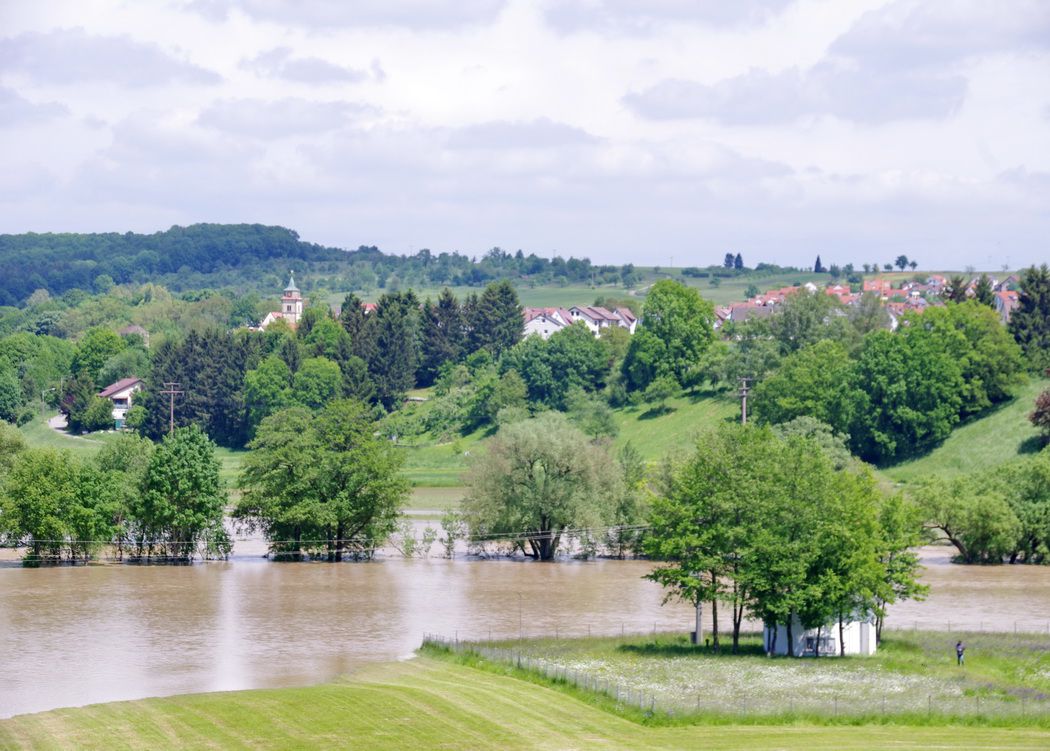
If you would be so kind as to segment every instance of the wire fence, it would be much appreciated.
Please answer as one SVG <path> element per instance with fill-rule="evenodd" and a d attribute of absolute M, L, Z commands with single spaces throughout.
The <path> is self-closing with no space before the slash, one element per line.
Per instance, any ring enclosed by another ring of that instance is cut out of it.
<path fill-rule="evenodd" d="M 474 656 L 495 663 L 512 667 L 610 699 L 618 710 L 637 710 L 648 716 L 686 717 L 693 716 L 764 719 L 818 718 L 822 720 L 871 721 L 977 720 L 1043 723 L 1050 720 L 1050 696 L 1027 688 L 1011 693 L 974 692 L 970 694 L 948 684 L 938 691 L 894 693 L 877 689 L 864 675 L 858 674 L 847 691 L 830 692 L 826 689 L 811 692 L 801 691 L 779 696 L 768 686 L 758 686 L 746 696 L 702 686 L 688 686 L 681 675 L 667 675 L 663 681 L 653 681 L 652 676 L 635 680 L 625 676 L 604 674 L 572 665 L 570 660 L 559 661 L 556 656 L 541 656 L 506 641 L 467 641 L 436 634 L 424 634 L 423 644 L 457 654 Z"/>

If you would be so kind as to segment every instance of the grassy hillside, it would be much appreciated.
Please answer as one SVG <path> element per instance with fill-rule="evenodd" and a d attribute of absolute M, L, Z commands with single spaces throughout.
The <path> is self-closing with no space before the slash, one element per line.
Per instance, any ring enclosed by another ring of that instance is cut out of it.
<path fill-rule="evenodd" d="M 717 748 L 722 749 L 911 749 L 1046 748 L 1050 741 L 1047 730 L 1028 728 L 773 725 L 647 726 L 601 710 L 579 697 L 522 680 L 464 666 L 425 659 L 367 669 L 348 682 L 302 688 L 191 695 L 66 709 L 0 721 L 0 747 L 52 749 L 260 748 L 477 749 L 565 749 L 588 748 L 645 749 Z"/>
<path fill-rule="evenodd" d="M 1050 385 L 1050 380 L 1034 379 L 1019 390 L 1016 398 L 992 412 L 956 429 L 941 445 L 923 457 L 881 470 L 884 476 L 898 482 L 915 482 L 931 476 L 951 477 L 989 469 L 1025 454 L 1039 450 L 1038 433 L 1028 421 L 1027 416 L 1032 410 L 1037 395 Z"/>
<path fill-rule="evenodd" d="M 617 410 L 613 414 L 620 431 L 614 443 L 618 448 L 629 442 L 639 451 L 644 459 L 652 463 L 658 462 L 671 451 L 688 448 L 698 430 L 715 425 L 721 420 L 732 419 L 740 413 L 736 400 L 722 395 L 699 394 L 681 396 L 667 401 L 667 412 L 656 414 L 648 405 Z M 400 447 L 405 456 L 405 472 L 413 485 L 429 487 L 454 487 L 463 485 L 462 478 L 468 467 L 471 456 L 484 448 L 485 439 L 491 435 L 491 430 L 483 429 L 447 442 Z"/>

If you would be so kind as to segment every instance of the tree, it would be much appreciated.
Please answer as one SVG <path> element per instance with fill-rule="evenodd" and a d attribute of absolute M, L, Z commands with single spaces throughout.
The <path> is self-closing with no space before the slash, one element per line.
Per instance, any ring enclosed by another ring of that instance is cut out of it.
<path fill-rule="evenodd" d="M 19 453 L 15 458 L 5 479 L 1 523 L 11 539 L 23 542 L 30 548 L 28 560 L 32 562 L 46 558 L 59 559 L 68 534 L 67 513 L 74 494 L 75 478 L 74 459 L 70 454 L 48 449 L 29 449 Z"/>
<path fill-rule="evenodd" d="M 805 629 L 825 625 L 837 618 L 840 623 L 860 612 L 869 612 L 875 604 L 873 594 L 884 573 L 878 557 L 880 536 L 873 506 L 879 494 L 873 477 L 866 471 L 835 471 L 818 445 L 798 434 L 779 439 L 765 427 L 726 425 L 699 438 L 694 455 L 670 477 L 666 492 L 654 499 L 647 553 L 665 562 L 649 576 L 671 590 L 668 596 L 711 603 L 714 644 L 718 644 L 717 606 L 721 601 L 732 605 L 735 648 L 745 610 L 768 624 L 788 623 L 790 653 L 792 616 L 797 616 Z"/>
<path fill-rule="evenodd" d="M 95 467 L 105 475 L 115 499 L 112 518 L 113 531 L 121 553 L 131 531 L 129 511 L 142 491 L 145 478 L 155 447 L 152 441 L 131 433 L 123 433 L 114 440 L 106 443 L 99 452 L 94 461 Z"/>
<path fill-rule="evenodd" d="M 15 369 L 4 362 L 0 362 L 0 420 L 16 423 L 23 403 L 23 392 Z"/>
<path fill-rule="evenodd" d="M 661 414 L 670 411 L 666 404 L 667 400 L 673 397 L 680 391 L 680 387 L 677 381 L 669 375 L 665 375 L 657 378 L 651 382 L 645 390 L 644 395 L 645 401 L 653 405 L 652 409 L 654 413 Z"/>
<path fill-rule="evenodd" d="M 178 429 L 164 438 L 152 454 L 144 477 L 141 495 L 133 500 L 129 510 L 135 522 L 132 537 L 140 555 L 150 556 L 157 553 L 174 560 L 191 560 L 199 551 L 207 555 L 216 554 L 222 556 L 228 554 L 231 545 L 222 525 L 224 511 L 228 499 L 219 477 L 220 465 L 215 455 L 215 444 L 196 425 Z"/>
<path fill-rule="evenodd" d="M 958 364 L 964 384 L 961 396 L 960 416 L 964 417 L 975 414 L 1012 397 L 1014 388 L 1024 380 L 1024 364 L 1021 350 L 1001 324 L 996 312 L 973 299 L 960 304 L 932 307 L 924 313 L 906 316 L 904 325 L 909 331 L 922 329 L 930 333 L 930 340 Z"/>
<path fill-rule="evenodd" d="M 368 328 L 369 317 L 366 313 L 364 305 L 358 296 L 351 292 L 344 298 L 339 317 L 339 321 L 350 337 L 353 354 L 369 363 L 373 353 L 372 331 Z"/>
<path fill-rule="evenodd" d="M 841 302 L 835 296 L 821 293 L 811 293 L 802 288 L 786 297 L 784 303 L 778 307 L 768 321 L 769 332 L 779 344 L 783 353 L 788 354 L 823 339 L 847 340 L 852 334 Z"/>
<path fill-rule="evenodd" d="M 605 446 L 589 444 L 588 439 L 559 413 L 545 413 L 533 419 L 502 426 L 485 453 L 472 459 L 468 482 L 469 490 L 464 502 L 464 513 L 473 538 L 480 541 L 495 538 L 509 539 L 526 555 L 545 561 L 553 560 L 563 538 L 571 529 L 595 529 L 611 520 L 614 502 L 622 491 L 622 477 Z"/>
<path fill-rule="evenodd" d="M 79 430 L 83 432 L 91 432 L 113 428 L 115 424 L 112 413 L 113 405 L 108 399 L 97 397 L 92 398 L 79 420 Z"/>
<path fill-rule="evenodd" d="M 920 508 L 900 494 L 895 494 L 884 500 L 879 506 L 878 514 L 881 531 L 880 548 L 880 560 L 884 568 L 884 577 L 876 593 L 875 611 L 876 619 L 876 640 L 881 642 L 882 630 L 885 619 L 887 605 L 909 599 L 923 600 L 930 588 L 918 581 L 920 562 L 915 549 L 925 541 L 922 532 L 922 513 Z"/>
<path fill-rule="evenodd" d="M 478 300 L 472 323 L 471 350 L 483 348 L 487 350 L 494 356 L 498 356 L 518 343 L 523 338 L 523 311 L 516 291 L 508 280 L 488 284 Z"/>
<path fill-rule="evenodd" d="M 379 299 L 374 317 L 368 324 L 374 345 L 369 363 L 369 370 L 379 402 L 388 410 L 402 402 L 408 390 L 414 386 L 419 357 L 419 319 L 418 300 L 412 292 L 388 292 Z"/>
<path fill-rule="evenodd" d="M 1050 389 L 1046 389 L 1041 392 L 1036 399 L 1033 411 L 1029 415 L 1029 421 L 1037 428 L 1041 431 L 1044 443 L 1050 442 Z"/>
<path fill-rule="evenodd" d="M 894 265 L 902 271 L 908 266 L 909 261 L 906 255 L 901 254 L 894 260 Z"/>
<path fill-rule="evenodd" d="M 288 408 L 266 418 L 260 426 L 244 464 L 242 482 L 245 492 L 234 513 L 239 518 L 262 529 L 275 556 L 299 559 L 305 554 L 322 555 L 331 561 L 341 561 L 345 555 L 368 556 L 393 531 L 409 488 L 400 471 L 402 457 L 390 443 L 376 436 L 365 406 L 352 400 L 331 402 L 316 416 L 301 408 Z"/>
<path fill-rule="evenodd" d="M 893 263 L 886 263 L 884 264 L 883 265 L 883 270 L 888 272 L 893 270 Z"/>
<path fill-rule="evenodd" d="M 824 273 L 826 270 L 822 264 L 820 255 L 818 255 L 815 262 L 813 269 L 814 273 Z"/>
<path fill-rule="evenodd" d="M 847 317 L 857 335 L 861 337 L 875 330 L 886 329 L 890 328 L 890 316 L 883 305 L 878 293 L 871 291 L 864 291 L 856 303 L 847 309 Z"/>
<path fill-rule="evenodd" d="M 312 409 L 320 409 L 326 404 L 340 395 L 343 389 L 343 377 L 338 365 L 325 357 L 312 357 L 303 361 L 302 365 L 292 378 L 292 384 L 289 396 L 290 401 Z"/>
<path fill-rule="evenodd" d="M 749 300 L 754 298 L 758 296 L 761 292 L 758 286 L 754 283 L 750 283 L 745 291 L 745 298 Z"/>
<path fill-rule="evenodd" d="M 928 526 L 942 533 L 957 550 L 960 561 L 966 563 L 999 563 L 1015 549 L 1021 528 L 1017 517 L 1001 493 L 975 489 L 972 478 L 961 478 L 949 481 L 937 479 L 929 480 L 917 489 L 916 494 L 918 503 Z"/>
<path fill-rule="evenodd" d="M 310 330 L 302 338 L 307 354 L 316 357 L 323 357 L 335 362 L 339 362 L 350 356 L 352 345 L 350 336 L 338 323 L 325 314 L 316 320 Z"/>
<path fill-rule="evenodd" d="M 974 291 L 974 299 L 983 306 L 994 307 L 995 299 L 992 282 L 987 273 L 982 273 L 975 284 Z"/>
<path fill-rule="evenodd" d="M 713 329 L 714 307 L 702 298 L 696 290 L 671 280 L 662 280 L 653 285 L 644 304 L 642 321 L 632 339 L 622 367 L 627 386 L 632 389 L 643 390 L 654 380 L 662 376 L 671 376 L 682 386 L 714 339 Z"/>
<path fill-rule="evenodd" d="M 1017 307 L 1011 314 L 1008 326 L 1010 332 L 1021 347 L 1028 361 L 1030 368 L 1038 372 L 1050 366 L 1050 267 L 1043 263 L 1039 268 L 1033 266 L 1023 272 L 1020 281 L 1020 293 Z"/>
<path fill-rule="evenodd" d="M 942 349 L 931 332 L 921 328 L 902 327 L 897 333 L 878 331 L 866 335 L 857 364 L 857 384 L 863 384 L 865 398 L 855 411 L 854 425 L 850 432 L 853 451 L 868 461 L 883 462 L 908 456 L 945 438 L 959 419 L 963 383 L 960 365 Z"/>
<path fill-rule="evenodd" d="M 274 412 L 289 405 L 291 401 L 291 374 L 285 362 L 275 353 L 261 361 L 256 369 L 246 372 L 245 379 L 244 396 L 248 411 L 249 432 L 252 436 L 263 419 Z"/>
<path fill-rule="evenodd" d="M 464 329 L 461 309 L 457 300 L 448 288 L 443 288 L 436 304 L 432 304 L 428 298 L 423 307 L 421 329 L 422 337 L 420 364 L 417 381 L 423 386 L 428 386 L 433 384 L 442 366 L 447 362 L 457 362 L 463 354 L 463 341 Z"/>
<path fill-rule="evenodd" d="M 27 444 L 21 432 L 15 426 L 0 420 L 0 482 L 10 467 L 17 455 L 27 448 Z M 2 531 L 2 522 L 0 522 L 0 531 Z"/>
<path fill-rule="evenodd" d="M 137 347 L 127 347 L 108 359 L 100 369 L 97 382 L 104 385 L 108 385 L 127 377 L 143 377 L 149 372 L 150 364 L 148 355 L 145 350 Z"/>
<path fill-rule="evenodd" d="M 947 301 L 962 303 L 967 300 L 967 286 L 966 279 L 960 275 L 953 275 L 948 280 L 944 290 Z"/>
<path fill-rule="evenodd" d="M 744 265 L 741 253 L 737 253 L 734 259 L 733 268 L 738 271 L 744 270 Z"/>
<path fill-rule="evenodd" d="M 731 252 L 726 252 L 723 263 L 723 268 L 728 269 L 734 268 L 735 260 L 735 255 Z"/>
<path fill-rule="evenodd" d="M 802 416 L 811 417 L 830 426 L 836 432 L 848 434 L 853 422 L 853 418 L 863 400 L 863 392 L 857 384 L 856 366 L 842 345 L 830 340 L 822 340 L 785 358 L 779 370 L 755 387 L 752 400 L 754 413 L 759 422 L 770 424 L 784 423 Z"/>
<path fill-rule="evenodd" d="M 197 425 L 213 440 L 223 446 L 240 447 L 246 443 L 249 427 L 244 399 L 245 376 L 254 346 L 261 339 L 255 335 L 248 337 L 217 329 L 205 329 L 200 331 L 193 330 L 180 342 L 165 341 L 153 351 L 153 365 L 146 381 L 145 394 L 141 403 L 149 412 L 143 433 L 156 440 L 169 433 L 169 397 L 161 393 L 169 382 L 179 383 L 184 394 L 175 397 L 175 427 Z"/>
<path fill-rule="evenodd" d="M 910 260 L 908 264 L 909 268 L 914 271 L 917 267 L 918 266 L 917 261 L 913 260 Z"/>
<path fill-rule="evenodd" d="M 106 328 L 98 327 L 89 330 L 77 345 L 71 366 L 73 375 L 78 376 L 83 375 L 90 379 L 96 387 L 101 388 L 109 384 L 100 382 L 100 375 L 103 367 L 109 359 L 126 348 L 126 342 L 116 333 Z"/>

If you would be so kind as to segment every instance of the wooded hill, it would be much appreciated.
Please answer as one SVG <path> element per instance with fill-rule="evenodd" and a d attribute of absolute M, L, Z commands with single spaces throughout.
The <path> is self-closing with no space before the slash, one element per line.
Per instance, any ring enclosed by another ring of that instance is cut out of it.
<path fill-rule="evenodd" d="M 479 260 L 457 252 L 433 253 L 425 248 L 410 256 L 387 255 L 374 246 L 363 246 L 351 251 L 304 242 L 293 229 L 255 224 L 197 224 L 149 234 L 122 233 L 33 233 L 0 235 L 0 305 L 20 305 L 40 288 L 55 296 L 72 289 L 103 293 L 115 284 L 152 282 L 177 291 L 206 288 L 234 288 L 243 291 L 280 289 L 291 267 L 312 278 L 314 285 L 342 289 L 363 289 L 393 287 L 481 286 L 497 278 L 527 278 L 538 283 L 559 282 L 632 283 L 637 279 L 633 266 L 593 266 L 588 259 L 543 258 L 520 251 L 510 253 L 494 247 Z"/>

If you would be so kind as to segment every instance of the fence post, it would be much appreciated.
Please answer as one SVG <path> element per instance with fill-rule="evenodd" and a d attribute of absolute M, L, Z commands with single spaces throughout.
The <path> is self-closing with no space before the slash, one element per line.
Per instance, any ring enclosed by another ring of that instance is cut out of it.
<path fill-rule="evenodd" d="M 928 716 L 932 715 L 932 695 L 928 695 Z"/>

